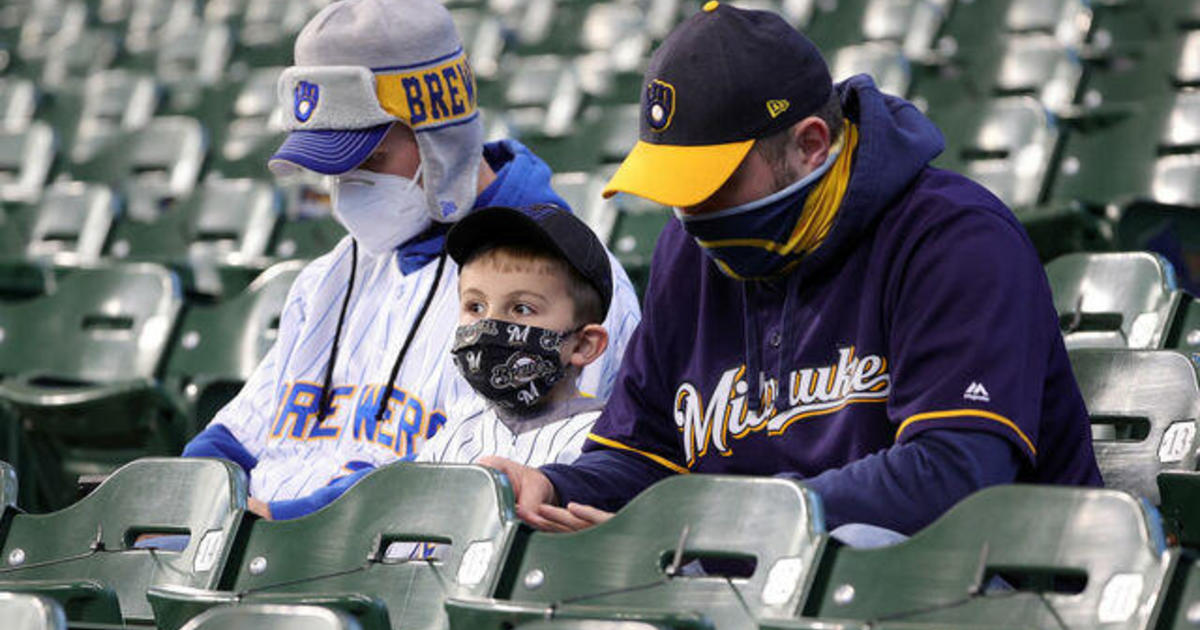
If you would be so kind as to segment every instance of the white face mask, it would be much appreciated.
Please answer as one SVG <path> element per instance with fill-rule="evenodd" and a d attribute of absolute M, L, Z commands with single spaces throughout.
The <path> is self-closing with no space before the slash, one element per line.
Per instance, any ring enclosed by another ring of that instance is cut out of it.
<path fill-rule="evenodd" d="M 374 256 L 384 255 L 425 230 L 432 224 L 424 192 L 417 184 L 422 169 L 419 165 L 412 179 L 390 174 L 383 174 L 365 170 L 354 170 L 332 179 L 330 188 L 334 214 L 366 252 Z"/>

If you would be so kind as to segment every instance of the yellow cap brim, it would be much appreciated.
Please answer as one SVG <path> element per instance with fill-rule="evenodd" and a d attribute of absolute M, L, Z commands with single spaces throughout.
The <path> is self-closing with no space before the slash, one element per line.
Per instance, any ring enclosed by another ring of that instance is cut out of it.
<path fill-rule="evenodd" d="M 629 193 L 668 206 L 684 208 L 697 205 L 712 196 L 729 178 L 739 166 L 753 145 L 754 139 L 731 143 L 701 146 L 662 145 L 639 141 L 607 184 L 602 193 L 607 198 L 619 192 Z"/>

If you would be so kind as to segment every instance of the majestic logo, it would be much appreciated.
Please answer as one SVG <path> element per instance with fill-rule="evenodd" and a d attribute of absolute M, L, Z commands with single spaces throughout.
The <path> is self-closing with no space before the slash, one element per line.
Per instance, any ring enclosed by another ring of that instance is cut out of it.
<path fill-rule="evenodd" d="M 790 106 L 789 101 L 782 99 L 773 99 L 766 102 L 766 106 L 769 114 L 772 119 L 776 118 L 787 110 Z"/>
<path fill-rule="evenodd" d="M 979 402 L 990 402 L 990 396 L 987 390 L 982 383 L 976 382 L 972 382 L 966 389 L 963 395 L 963 399 Z"/>
<path fill-rule="evenodd" d="M 646 87 L 645 112 L 649 126 L 653 131 L 660 132 L 665 131 L 671 123 L 675 109 L 675 88 L 670 84 L 657 79 L 650 82 Z"/>
<path fill-rule="evenodd" d="M 775 379 L 761 379 L 761 410 L 751 410 L 747 400 L 748 386 L 743 365 L 728 369 L 722 374 L 706 402 L 694 384 L 685 382 L 678 387 L 673 404 L 674 421 L 683 438 L 688 466 L 708 453 L 710 446 L 723 455 L 730 455 L 730 442 L 766 428 L 771 436 L 781 435 L 792 423 L 805 419 L 834 413 L 851 404 L 886 402 L 890 392 L 890 376 L 887 371 L 887 360 L 879 355 L 855 356 L 855 347 L 839 348 L 837 364 L 791 371 L 785 382 L 786 394 L 779 393 L 779 385 Z M 775 407 L 776 398 L 787 395 L 788 408 L 777 411 Z"/>
<path fill-rule="evenodd" d="M 315 109 L 319 99 L 319 85 L 305 81 L 300 81 L 294 89 L 294 114 L 297 121 L 303 123 L 308 121 L 311 117 Z"/>

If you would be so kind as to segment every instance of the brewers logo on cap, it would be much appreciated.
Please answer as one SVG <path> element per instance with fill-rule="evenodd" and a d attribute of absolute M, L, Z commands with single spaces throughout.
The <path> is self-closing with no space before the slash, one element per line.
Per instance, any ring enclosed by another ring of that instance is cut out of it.
<path fill-rule="evenodd" d="M 649 126 L 652 130 L 662 132 L 669 126 L 673 117 L 675 105 L 675 89 L 671 84 L 655 79 L 646 86 L 646 114 Z"/>
<path fill-rule="evenodd" d="M 303 123 L 308 121 L 312 115 L 316 107 L 319 97 L 319 86 L 313 83 L 306 81 L 302 81 L 297 84 L 294 93 L 294 114 L 297 121 Z"/>

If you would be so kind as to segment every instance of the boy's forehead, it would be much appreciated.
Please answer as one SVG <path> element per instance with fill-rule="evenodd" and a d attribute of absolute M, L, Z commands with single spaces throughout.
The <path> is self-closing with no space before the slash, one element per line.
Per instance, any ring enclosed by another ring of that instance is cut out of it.
<path fill-rule="evenodd" d="M 566 262 L 548 253 L 525 251 L 518 251 L 502 247 L 496 247 L 485 251 L 469 259 L 463 267 L 463 271 L 470 269 L 474 273 L 505 272 L 533 272 L 543 274 L 561 274 L 565 277 L 568 272 L 568 267 Z"/>

